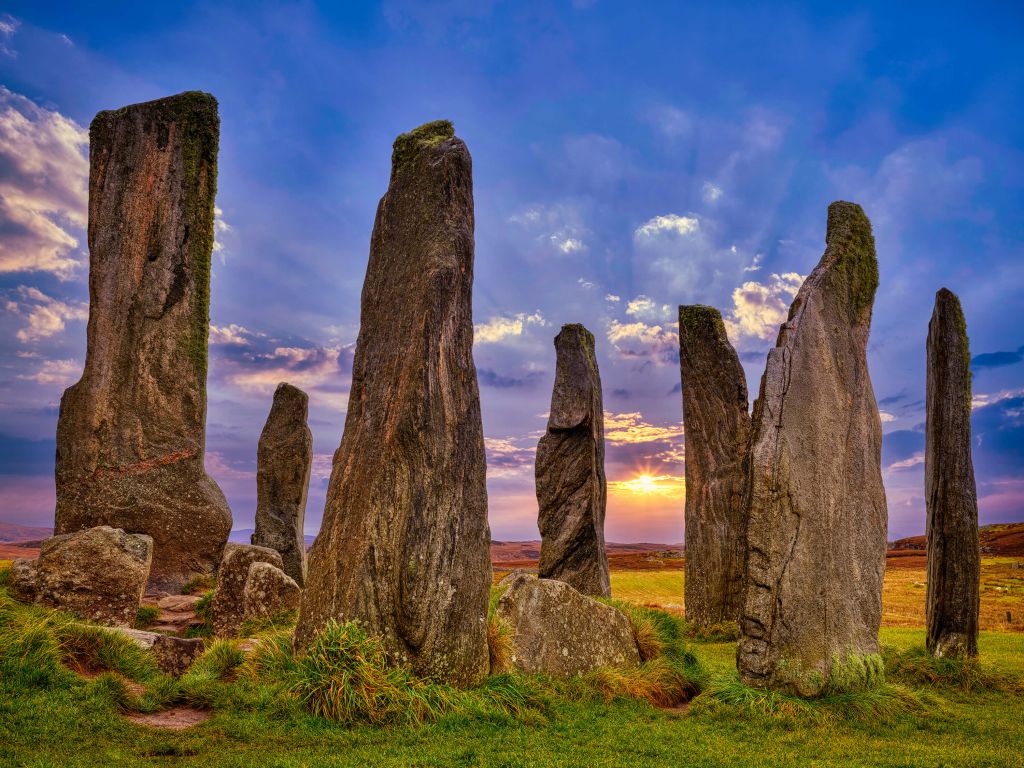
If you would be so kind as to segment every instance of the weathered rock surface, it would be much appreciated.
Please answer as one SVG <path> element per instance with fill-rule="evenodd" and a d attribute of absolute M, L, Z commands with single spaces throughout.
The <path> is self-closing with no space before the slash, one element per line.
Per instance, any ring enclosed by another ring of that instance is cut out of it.
<path fill-rule="evenodd" d="M 745 588 L 736 665 L 745 683 L 813 696 L 829 681 L 834 659 L 877 654 L 887 530 L 887 509 L 880 468 L 881 426 L 865 357 L 878 272 L 870 223 L 859 206 L 839 201 L 829 207 L 825 253 L 796 296 L 769 357 L 753 413 Z"/>
<path fill-rule="evenodd" d="M 604 436 L 602 394 L 593 335 L 580 324 L 564 325 L 555 339 L 556 371 L 547 430 L 538 443 L 535 469 L 536 491 L 539 508 L 538 523 L 542 538 L 538 571 L 541 578 L 562 580 L 584 594 L 611 597 L 604 537 L 604 523 L 606 507 L 606 480 L 604 470 Z"/>
<path fill-rule="evenodd" d="M 42 542 L 39 557 L 34 561 L 16 560 L 11 582 L 12 595 L 21 600 L 64 610 L 81 618 L 103 624 L 129 626 L 135 622 L 151 566 L 153 542 L 150 536 L 131 534 L 105 525 L 70 534 L 53 537 Z"/>
<path fill-rule="evenodd" d="M 255 562 L 250 565 L 243 593 L 243 612 L 245 620 L 272 616 L 281 612 L 298 610 L 301 596 L 301 589 L 295 581 L 282 570 L 267 562 Z"/>
<path fill-rule="evenodd" d="M 308 486 L 313 454 L 312 434 L 307 424 L 308 395 L 300 389 L 282 382 L 276 389 L 271 410 L 259 441 L 257 465 L 257 505 L 255 527 L 251 540 L 252 544 L 272 548 L 281 554 L 285 572 L 300 586 L 304 583 L 306 572 L 306 551 L 303 528 Z"/>
<path fill-rule="evenodd" d="M 55 531 L 59 535 L 104 524 L 152 536 L 154 543 L 152 582 L 162 586 L 178 586 L 196 573 L 213 572 L 229 533 L 232 519 L 224 495 L 204 469 L 209 291 L 219 126 L 216 100 L 208 94 L 192 92 L 96 115 L 90 130 L 89 242 L 90 256 L 90 307 L 85 368 L 81 379 L 63 393 L 57 432 L 56 471 L 57 497 Z"/>
<path fill-rule="evenodd" d="M 744 496 L 750 437 L 750 420 L 745 373 L 729 340 L 719 310 L 703 305 L 679 306 L 680 359 L 686 452 L 685 471 L 686 498 L 685 503 L 685 608 L 687 620 L 697 626 L 706 627 L 739 619 L 742 596 L 746 530 Z"/>
<path fill-rule="evenodd" d="M 151 651 L 160 669 L 166 673 L 177 677 L 181 676 L 202 653 L 205 647 L 204 641 L 199 638 L 180 638 L 159 633 L 120 627 L 113 629 L 126 636 L 139 646 Z"/>
<path fill-rule="evenodd" d="M 483 436 L 476 371 L 472 356 L 473 331 L 471 309 L 474 249 L 471 157 L 449 122 L 439 120 L 398 137 L 394 145 L 390 186 L 378 207 L 361 304 L 361 316 L 344 437 L 335 455 L 322 528 L 310 552 L 309 567 L 296 634 L 296 647 L 304 648 L 329 618 L 362 620 L 370 632 L 380 635 L 393 660 L 409 664 L 417 674 L 458 685 L 478 684 L 488 673 L 489 659 L 485 629 L 491 573 Z"/>
<path fill-rule="evenodd" d="M 279 569 L 283 566 L 282 558 L 278 552 L 270 548 L 229 542 L 225 549 L 210 607 L 210 615 L 215 635 L 222 637 L 231 637 L 236 635 L 245 619 L 244 594 L 250 567 L 253 563 L 267 563 Z"/>
<path fill-rule="evenodd" d="M 944 288 L 937 292 L 927 340 L 925 495 L 927 510 L 927 559 L 928 571 L 926 601 L 927 647 L 934 656 L 966 655 L 976 656 L 978 652 L 978 624 L 980 604 L 980 548 L 977 499 L 971 447 L 971 383 L 969 347 L 964 316 L 957 296 Z"/>
<path fill-rule="evenodd" d="M 517 574 L 506 582 L 506 589 L 498 601 L 496 614 L 498 619 L 506 623 L 512 633 L 512 666 L 524 673 L 569 677 L 602 667 L 630 668 L 639 666 L 641 660 L 630 621 L 621 611 L 584 595 L 562 581 L 537 578 L 527 574 Z"/>

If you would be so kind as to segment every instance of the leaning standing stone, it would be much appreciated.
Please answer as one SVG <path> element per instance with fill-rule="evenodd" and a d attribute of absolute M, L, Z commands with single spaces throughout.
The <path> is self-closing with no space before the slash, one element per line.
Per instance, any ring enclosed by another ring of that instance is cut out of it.
<path fill-rule="evenodd" d="M 555 340 L 556 372 L 547 431 L 538 444 L 535 471 L 539 513 L 538 522 L 542 540 L 538 571 L 541 578 L 563 580 L 581 593 L 610 598 L 608 566 L 604 537 L 606 494 L 602 393 L 593 335 L 580 324 L 564 325 Z"/>
<path fill-rule="evenodd" d="M 745 374 L 734 348 L 729 342 L 719 310 L 705 305 L 679 306 L 680 359 L 685 435 L 685 608 L 687 620 L 698 627 L 708 627 L 740 618 L 746 531 L 746 514 L 743 503 L 750 434 L 750 421 Z"/>
<path fill-rule="evenodd" d="M 809 696 L 820 692 L 833 678 L 834 662 L 843 664 L 843 684 L 865 684 L 880 667 L 877 656 L 887 529 L 887 509 L 880 467 L 881 425 L 867 366 L 866 351 L 878 272 L 870 223 L 859 206 L 839 201 L 829 207 L 825 255 L 799 290 L 769 358 L 753 414 L 745 589 L 736 664 L 745 683 Z"/>
<path fill-rule="evenodd" d="M 957 296 L 945 288 L 937 292 L 927 340 L 925 494 L 927 509 L 927 560 L 928 570 L 926 604 L 927 648 L 935 656 L 976 656 L 978 652 L 978 626 L 980 602 L 980 549 L 977 502 L 971 443 L 971 392 L 969 347 L 964 316 Z"/>
<path fill-rule="evenodd" d="M 83 377 L 63 394 L 57 431 L 55 532 L 60 535 L 104 524 L 151 536 L 154 542 L 152 584 L 167 589 L 215 568 L 231 528 L 231 515 L 223 493 L 204 470 L 209 299 L 219 125 L 216 100 L 208 94 L 192 92 L 97 114 L 90 128 L 89 251 L 90 312 Z"/>
<path fill-rule="evenodd" d="M 267 563 L 280 570 L 283 564 L 281 557 L 276 551 L 265 547 L 233 543 L 229 543 L 226 547 L 218 575 L 217 582 L 210 605 L 210 612 L 214 633 L 220 637 L 229 637 L 237 635 L 246 617 L 245 610 L 244 594 L 250 571 L 250 566 L 255 563 Z"/>
<path fill-rule="evenodd" d="M 303 525 L 313 452 L 311 431 L 307 425 L 308 397 L 302 390 L 282 382 L 276 389 L 271 410 L 259 441 L 257 463 L 257 502 L 255 531 L 251 539 L 252 544 L 272 548 L 280 553 L 286 573 L 300 586 L 304 583 L 306 571 L 306 552 Z"/>
<path fill-rule="evenodd" d="M 296 634 L 296 646 L 303 649 L 330 618 L 362 621 L 368 632 L 380 636 L 392 660 L 409 664 L 417 674 L 461 686 L 479 683 L 489 671 L 486 622 L 491 575 L 483 435 L 476 372 L 472 356 L 473 332 L 471 308 L 474 251 L 471 155 L 448 121 L 437 121 L 398 137 L 394 145 L 390 185 L 378 208 L 362 296 L 361 315 L 344 436 L 334 458 L 322 529 L 312 548 Z"/>
<path fill-rule="evenodd" d="M 105 525 L 77 532 L 53 537 L 42 542 L 39 557 L 34 561 L 16 561 L 17 587 L 15 594 L 21 600 L 67 611 L 82 619 L 115 626 L 132 626 L 135 621 L 150 570 L 154 542 L 149 536 L 131 534 Z"/>

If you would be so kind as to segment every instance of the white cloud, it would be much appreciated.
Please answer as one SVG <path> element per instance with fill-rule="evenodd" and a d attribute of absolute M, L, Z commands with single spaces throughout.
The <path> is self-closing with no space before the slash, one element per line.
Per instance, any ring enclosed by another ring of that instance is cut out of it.
<path fill-rule="evenodd" d="M 519 313 L 511 317 L 494 317 L 484 323 L 474 324 L 474 344 L 493 343 L 498 343 L 510 338 L 523 336 L 530 325 L 544 326 L 548 324 L 539 310 L 531 314 Z"/>
<path fill-rule="evenodd" d="M 699 227 L 699 220 L 694 216 L 684 216 L 669 214 L 657 216 L 636 228 L 633 238 L 638 241 L 651 240 L 664 235 L 685 236 L 695 233 Z"/>
<path fill-rule="evenodd" d="M 904 470 L 923 464 L 925 461 L 925 457 L 924 453 L 915 453 L 915 454 L 905 459 L 894 462 L 885 468 L 885 472 Z"/>
<path fill-rule="evenodd" d="M 605 296 L 605 300 L 611 303 L 616 303 L 620 302 L 621 298 L 620 296 L 613 294 L 608 294 Z"/>
<path fill-rule="evenodd" d="M 226 263 L 226 258 L 227 254 L 223 240 L 223 236 L 234 229 L 223 219 L 223 212 L 220 208 L 215 206 L 214 211 L 214 235 L 213 254 L 218 256 L 222 264 Z"/>
<path fill-rule="evenodd" d="M 1024 395 L 1024 388 L 1018 388 L 1016 389 L 1008 389 L 993 393 L 972 393 L 971 409 L 974 410 L 992 405 L 1007 399 L 1018 397 Z"/>
<path fill-rule="evenodd" d="M 763 258 L 763 254 L 759 253 L 754 255 L 754 257 L 750 265 L 749 265 L 742 270 L 745 272 L 753 272 L 760 271 Z M 736 247 L 732 245 L 732 252 L 736 254 Z"/>
<path fill-rule="evenodd" d="M 722 197 L 723 191 L 720 187 L 710 182 L 706 182 L 703 184 L 702 193 L 703 199 L 707 202 L 715 202 Z"/>
<path fill-rule="evenodd" d="M 879 414 L 881 423 L 890 423 L 896 421 L 898 417 L 888 412 L 879 410 Z"/>
<path fill-rule="evenodd" d="M 578 285 L 585 290 L 590 290 L 596 287 L 596 284 L 581 277 L 577 281 Z"/>
<path fill-rule="evenodd" d="M 0 86 L 0 161 L 6 169 L 0 180 L 0 221 L 5 233 L 0 243 L 0 272 L 49 272 L 61 279 L 68 279 L 80 265 L 79 241 L 87 222 L 88 190 L 88 132 L 76 123 L 56 112 L 43 109 L 28 99 Z"/>
<path fill-rule="evenodd" d="M 6 310 L 27 320 L 27 325 L 16 332 L 16 337 L 23 343 L 28 343 L 52 336 L 64 330 L 67 321 L 84 321 L 88 319 L 88 305 L 82 302 L 65 302 L 46 295 L 34 287 L 19 286 L 16 292 L 18 298 L 5 303 Z"/>
<path fill-rule="evenodd" d="M 262 337 L 266 335 L 258 332 L 253 332 L 244 327 L 237 324 L 229 324 L 225 326 L 219 326 L 211 324 L 209 330 L 209 345 L 216 345 L 230 344 L 241 345 L 249 345 L 254 337 Z"/>
<path fill-rule="evenodd" d="M 507 478 L 533 474 L 537 441 L 536 437 L 515 437 L 493 438 L 485 437 L 484 441 L 487 458 L 487 472 L 488 478 Z M 517 445 L 521 442 L 527 442 L 525 446 Z"/>
<path fill-rule="evenodd" d="M 0 54 L 6 55 L 10 57 L 16 57 L 16 53 L 8 44 L 15 33 L 20 26 L 20 21 L 9 14 L 4 14 L 0 19 Z"/>
<path fill-rule="evenodd" d="M 27 374 L 19 375 L 18 378 L 46 385 L 55 384 L 63 386 L 67 386 L 77 379 L 81 373 L 81 364 L 74 360 L 44 360 L 38 370 L 33 374 Z"/>
<path fill-rule="evenodd" d="M 656 131 L 669 140 L 674 140 L 689 134 L 693 129 L 693 121 L 689 114 L 678 108 L 668 105 L 657 105 L 648 110 L 645 120 L 654 127 Z"/>
<path fill-rule="evenodd" d="M 542 247 L 545 253 L 554 253 L 568 256 L 587 251 L 585 237 L 588 233 L 583 214 L 579 207 L 573 202 L 564 201 L 548 205 L 536 204 L 508 217 L 507 221 L 529 232 L 534 242 Z"/>
<path fill-rule="evenodd" d="M 577 238 L 563 237 L 556 235 L 551 235 L 550 239 L 557 249 L 563 253 L 568 254 L 585 250 L 585 246 L 583 242 Z"/>
<path fill-rule="evenodd" d="M 608 327 L 607 338 L 621 357 L 650 357 L 658 364 L 671 361 L 678 352 L 678 335 L 676 330 L 658 325 L 653 325 L 640 321 L 624 323 L 612 318 Z"/>
<path fill-rule="evenodd" d="M 671 307 L 666 304 L 659 304 L 649 297 L 645 295 L 640 295 L 627 303 L 625 311 L 627 315 L 632 316 L 640 320 L 651 322 L 661 322 L 667 319 L 671 319 Z"/>
<path fill-rule="evenodd" d="M 733 308 L 724 321 L 729 335 L 735 343 L 741 336 L 769 339 L 776 335 L 780 325 L 786 320 L 790 303 L 798 291 L 805 277 L 795 273 L 771 274 L 768 284 L 751 281 L 746 282 L 733 291 Z"/>

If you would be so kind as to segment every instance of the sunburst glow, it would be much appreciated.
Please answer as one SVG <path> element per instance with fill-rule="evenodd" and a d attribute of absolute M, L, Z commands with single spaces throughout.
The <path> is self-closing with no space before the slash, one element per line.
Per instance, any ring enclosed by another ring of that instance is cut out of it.
<path fill-rule="evenodd" d="M 638 495 L 683 496 L 685 489 L 684 477 L 669 475 L 652 475 L 648 473 L 641 473 L 630 479 L 608 482 L 609 490 Z"/>

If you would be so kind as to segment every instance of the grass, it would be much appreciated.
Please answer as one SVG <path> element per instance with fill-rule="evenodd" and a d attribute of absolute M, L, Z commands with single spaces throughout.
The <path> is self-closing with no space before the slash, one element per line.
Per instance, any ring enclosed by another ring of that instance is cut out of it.
<path fill-rule="evenodd" d="M 734 674 L 734 641 L 689 639 L 687 623 L 675 613 L 643 608 L 646 598 L 623 603 L 650 656 L 637 674 L 596 673 L 571 682 L 501 673 L 470 692 L 398 677 L 380 677 L 374 645 L 351 630 L 324 640 L 319 657 L 307 666 L 293 655 L 288 630 L 268 628 L 247 657 L 229 640 L 213 644 L 183 679 L 167 679 L 137 647 L 100 639 L 111 635 L 79 624 L 57 612 L 12 603 L 0 589 L 0 764 L 41 766 L 150 765 L 298 768 L 302 766 L 586 766 L 858 766 L 1021 765 L 1024 743 L 1019 694 L 995 685 L 963 685 L 966 670 L 934 680 L 918 679 L 924 635 L 920 627 L 885 627 L 882 632 L 888 687 L 821 698 L 810 704 L 740 688 Z M 1024 633 L 985 630 L 980 638 L 981 671 L 1024 677 Z M 150 711 L 179 703 L 210 709 L 214 717 L 203 725 L 178 733 L 157 731 L 128 722 L 120 714 L 128 709 Z M 670 704 L 679 694 L 651 703 L 681 682 L 703 692 L 686 711 Z M 315 715 L 301 692 L 342 714 L 331 718 Z M 646 576 L 657 589 L 660 572 L 646 572 L 633 581 L 638 590 Z"/>
<path fill-rule="evenodd" d="M 138 610 L 134 624 L 135 628 L 144 630 L 154 625 L 158 622 L 161 613 L 160 609 L 154 606 L 141 606 Z"/>

